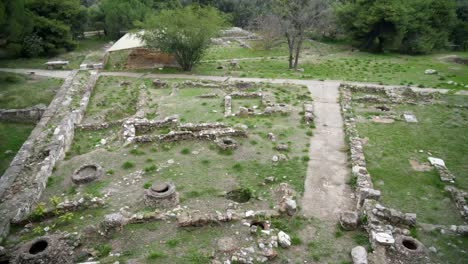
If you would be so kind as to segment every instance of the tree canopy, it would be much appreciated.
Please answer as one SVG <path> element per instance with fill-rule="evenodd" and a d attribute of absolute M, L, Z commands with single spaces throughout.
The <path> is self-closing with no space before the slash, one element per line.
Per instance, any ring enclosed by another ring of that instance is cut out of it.
<path fill-rule="evenodd" d="M 358 0 L 354 1 L 347 1 L 336 8 L 336 15 L 340 24 L 356 46 L 364 50 L 375 52 L 382 52 L 385 50 L 399 50 L 404 53 L 415 54 L 426 53 L 446 46 L 456 21 L 455 10 L 455 2 L 451 0 L 415 0 L 411 1 L 399 0 Z"/>
<path fill-rule="evenodd" d="M 211 39 L 219 30 L 223 24 L 223 19 L 221 15 L 215 8 L 209 7 L 188 6 L 180 9 L 166 10 L 160 12 L 159 14 L 148 17 L 145 22 L 146 28 L 145 34 L 141 37 L 146 41 L 148 47 L 160 50 L 167 53 L 174 54 L 179 64 L 184 70 L 189 71 L 192 69 L 193 65 L 200 61 L 204 53 L 209 46 Z"/>

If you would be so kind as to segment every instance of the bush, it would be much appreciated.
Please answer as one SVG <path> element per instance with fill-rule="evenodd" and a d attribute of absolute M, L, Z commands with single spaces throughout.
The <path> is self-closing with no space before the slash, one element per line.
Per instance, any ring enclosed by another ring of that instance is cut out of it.
<path fill-rule="evenodd" d="M 190 71 L 195 64 L 199 62 L 205 52 L 208 48 L 211 42 L 211 38 L 216 35 L 224 22 L 219 12 L 215 8 L 209 7 L 200 7 L 186 6 L 188 7 L 171 10 L 163 10 L 157 15 L 149 17 L 145 20 L 146 28 L 145 34 L 142 37 L 150 48 L 156 48 L 162 51 L 170 54 L 174 54 L 179 65 L 186 71 Z"/>

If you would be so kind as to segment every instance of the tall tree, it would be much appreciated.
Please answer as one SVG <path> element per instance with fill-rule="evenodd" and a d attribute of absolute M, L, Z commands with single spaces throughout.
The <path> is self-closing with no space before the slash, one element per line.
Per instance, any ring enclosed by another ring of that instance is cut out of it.
<path fill-rule="evenodd" d="M 71 26 L 75 23 L 80 11 L 80 5 L 79 0 L 29 0 L 26 6 L 31 13 L 33 21 L 33 34 L 26 39 L 23 44 L 26 48 L 26 55 L 31 56 L 40 55 L 37 53 L 39 46 L 45 54 L 52 55 L 59 53 L 61 49 L 72 50 L 76 45 L 72 37 Z"/>
<path fill-rule="evenodd" d="M 146 42 L 147 46 L 170 54 L 174 54 L 179 65 L 186 71 L 190 71 L 195 64 L 198 63 L 209 46 L 211 42 L 211 38 L 216 35 L 223 24 L 223 18 L 215 8 L 209 7 L 188 6 L 180 9 L 168 10 L 162 10 L 159 14 L 151 16 L 145 21 L 146 29 L 145 33 L 142 37 Z"/>
<path fill-rule="evenodd" d="M 446 0 L 442 1 L 438 0 L 414 0 L 409 2 L 409 7 L 407 8 L 408 16 L 408 24 L 400 48 L 403 53 L 414 54 L 430 53 L 432 50 L 441 49 L 447 46 L 449 37 L 456 22 L 455 6 L 455 2 L 451 0 Z"/>
<path fill-rule="evenodd" d="M 0 38 L 4 41 L 0 45 L 5 47 L 7 52 L 6 56 L 16 56 L 20 54 L 22 49 L 22 45 L 21 45 L 23 38 L 31 33 L 32 29 L 32 22 L 31 17 L 28 11 L 25 6 L 25 0 L 17 0 L 13 1 L 7 0 L 0 0 Z M 1 55 L 5 57 L 5 54 Z"/>
<path fill-rule="evenodd" d="M 356 46 L 364 50 L 375 52 L 382 52 L 386 50 L 399 50 L 404 53 L 415 54 L 427 53 L 435 49 L 442 48 L 447 45 L 449 36 L 453 29 L 455 18 L 455 4 L 454 0 L 414 0 L 410 1 L 402 0 L 357 0 L 353 1 L 346 1 L 337 7 L 336 12 L 338 19 L 340 23 Z"/>
<path fill-rule="evenodd" d="M 405 5 L 406 0 L 358 0 L 354 1 L 348 1 L 337 7 L 337 16 L 341 25 L 349 35 L 354 45 L 364 50 L 375 52 L 382 52 L 387 48 L 396 48 L 401 41 L 406 30 L 407 22 L 407 11 Z"/>
<path fill-rule="evenodd" d="M 152 12 L 153 0 L 102 0 L 100 7 L 104 14 L 104 18 L 106 31 L 106 34 L 114 38 L 117 38 L 121 36 L 121 31 L 126 31 L 134 28 L 134 25 L 142 22 L 147 15 Z"/>
<path fill-rule="evenodd" d="M 280 19 L 279 20 L 282 31 L 287 40 L 289 53 L 289 69 L 297 69 L 299 61 L 300 54 L 302 50 L 302 46 L 305 39 L 305 33 L 312 28 L 320 25 L 321 18 L 325 15 L 328 8 L 328 2 L 325 0 L 274 0 L 273 11 Z"/>

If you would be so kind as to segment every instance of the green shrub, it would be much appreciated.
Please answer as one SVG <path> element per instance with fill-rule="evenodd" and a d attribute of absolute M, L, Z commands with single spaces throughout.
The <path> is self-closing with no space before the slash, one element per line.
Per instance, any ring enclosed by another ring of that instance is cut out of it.
<path fill-rule="evenodd" d="M 135 165 L 134 163 L 130 161 L 127 161 L 123 163 L 122 166 L 123 169 L 130 169 L 136 166 Z"/>

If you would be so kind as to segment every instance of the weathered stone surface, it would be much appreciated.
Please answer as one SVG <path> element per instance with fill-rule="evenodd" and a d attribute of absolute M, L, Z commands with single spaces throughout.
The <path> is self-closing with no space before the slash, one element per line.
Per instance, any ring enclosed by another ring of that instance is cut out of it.
<path fill-rule="evenodd" d="M 276 150 L 281 151 L 288 151 L 289 149 L 289 145 L 287 144 L 278 144 L 275 148 Z"/>
<path fill-rule="evenodd" d="M 167 86 L 167 82 L 163 81 L 159 79 L 155 79 L 154 81 L 153 79 L 153 83 L 152 81 L 154 87 L 158 88 L 162 88 Z"/>
<path fill-rule="evenodd" d="M 40 104 L 35 106 L 23 109 L 0 109 L 0 121 L 16 122 L 37 123 L 41 118 L 47 107 L 42 104 Z"/>
<path fill-rule="evenodd" d="M 15 252 L 15 256 L 11 263 L 18 264 L 57 263 L 71 264 L 73 261 L 69 254 L 71 253 L 71 247 L 66 244 L 59 235 L 53 235 L 49 236 L 40 237 L 28 242 L 21 246 L 17 252 Z"/>
<path fill-rule="evenodd" d="M 468 236 L 468 225 L 464 225 L 462 226 L 458 226 L 457 229 L 457 234 L 464 236 Z"/>
<path fill-rule="evenodd" d="M 107 232 L 114 229 L 119 230 L 121 230 L 129 221 L 130 220 L 120 213 L 113 213 L 111 214 L 105 215 L 104 218 L 103 222 L 101 223 L 101 227 L 103 228 L 105 232 Z"/>
<path fill-rule="evenodd" d="M 85 184 L 93 181 L 99 178 L 103 173 L 103 171 L 101 166 L 97 164 L 87 164 L 82 166 L 76 170 L 75 171 L 72 176 L 72 179 L 73 183 L 78 184 Z"/>
<path fill-rule="evenodd" d="M 304 103 L 304 119 L 307 124 L 309 124 L 313 122 L 315 118 L 314 109 L 314 107 L 312 103 L 310 102 L 306 102 L 308 103 Z"/>
<path fill-rule="evenodd" d="M 224 150 L 232 150 L 237 148 L 239 144 L 238 143 L 238 142 L 231 138 L 227 137 L 223 138 L 219 138 L 215 140 L 215 142 L 219 148 L 223 149 Z"/>
<path fill-rule="evenodd" d="M 359 222 L 359 218 L 357 212 L 347 211 L 340 213 L 340 224 L 344 230 L 349 230 L 347 231 L 355 230 L 358 226 Z"/>
<path fill-rule="evenodd" d="M 353 262 L 353 264 L 366 264 L 368 263 L 367 256 L 367 251 L 364 247 L 360 246 L 359 246 L 352 248 L 351 254 Z"/>
<path fill-rule="evenodd" d="M 226 97 L 225 95 L 224 101 L 225 105 L 225 109 L 224 116 L 227 117 L 232 116 L 232 97 L 228 95 Z"/>
<path fill-rule="evenodd" d="M 155 183 L 145 192 L 144 201 L 145 205 L 152 208 L 171 208 L 176 206 L 179 202 L 179 196 L 177 192 L 174 184 L 170 183 Z"/>
<path fill-rule="evenodd" d="M 289 235 L 282 231 L 281 230 L 278 234 L 278 242 L 281 247 L 286 248 L 287 248 L 291 246 L 291 239 Z"/>
<path fill-rule="evenodd" d="M 398 257 L 407 261 L 411 262 L 418 259 L 422 258 L 426 255 L 426 251 L 427 251 L 423 244 L 416 239 L 412 237 L 406 236 L 401 235 L 396 238 L 395 243 L 395 247 L 399 256 Z"/>
<path fill-rule="evenodd" d="M 13 160 L 10 167 L 0 179 L 0 241 L 8 234 L 9 221 L 20 222 L 28 217 L 32 207 L 39 199 L 46 185 L 47 179 L 51 174 L 56 162 L 63 159 L 72 142 L 76 124 L 81 122 L 90 97 L 99 75 L 92 72 L 88 79 L 84 79 L 80 82 L 75 80 L 77 71 L 73 71 L 67 78 L 42 116 L 40 121 Z M 79 104 L 72 104 L 74 98 L 78 99 Z M 54 126 L 53 131 L 49 126 Z"/>
<path fill-rule="evenodd" d="M 458 208 L 461 215 L 467 220 L 468 220 L 468 206 L 466 202 L 468 199 L 468 192 L 467 192 L 460 190 L 453 186 L 446 186 L 445 189 L 447 191 L 451 194 L 452 199 L 455 203 L 457 208 Z"/>
<path fill-rule="evenodd" d="M 380 244 L 385 245 L 393 245 L 395 242 L 395 240 L 391 234 L 384 232 L 373 233 L 373 239 Z"/>
<path fill-rule="evenodd" d="M 358 206 L 356 207 L 360 208 L 363 204 L 366 199 L 369 199 L 377 201 L 379 200 L 381 196 L 381 192 L 378 190 L 376 190 L 368 188 L 362 188 L 359 190 L 358 199 Z"/>
<path fill-rule="evenodd" d="M 389 208 L 387 208 L 379 204 L 377 204 L 375 208 L 372 211 L 375 215 L 390 222 L 391 223 L 397 225 L 401 224 L 409 226 L 415 226 L 417 217 L 416 214 L 412 213 L 407 213 L 405 214 L 395 209 Z"/>
<path fill-rule="evenodd" d="M 415 115 L 411 113 L 405 113 L 404 112 L 403 117 L 407 123 L 418 123 L 418 121 Z"/>
<path fill-rule="evenodd" d="M 217 250 L 223 252 L 232 252 L 239 249 L 238 242 L 234 238 L 230 237 L 224 237 L 217 240 Z"/>

